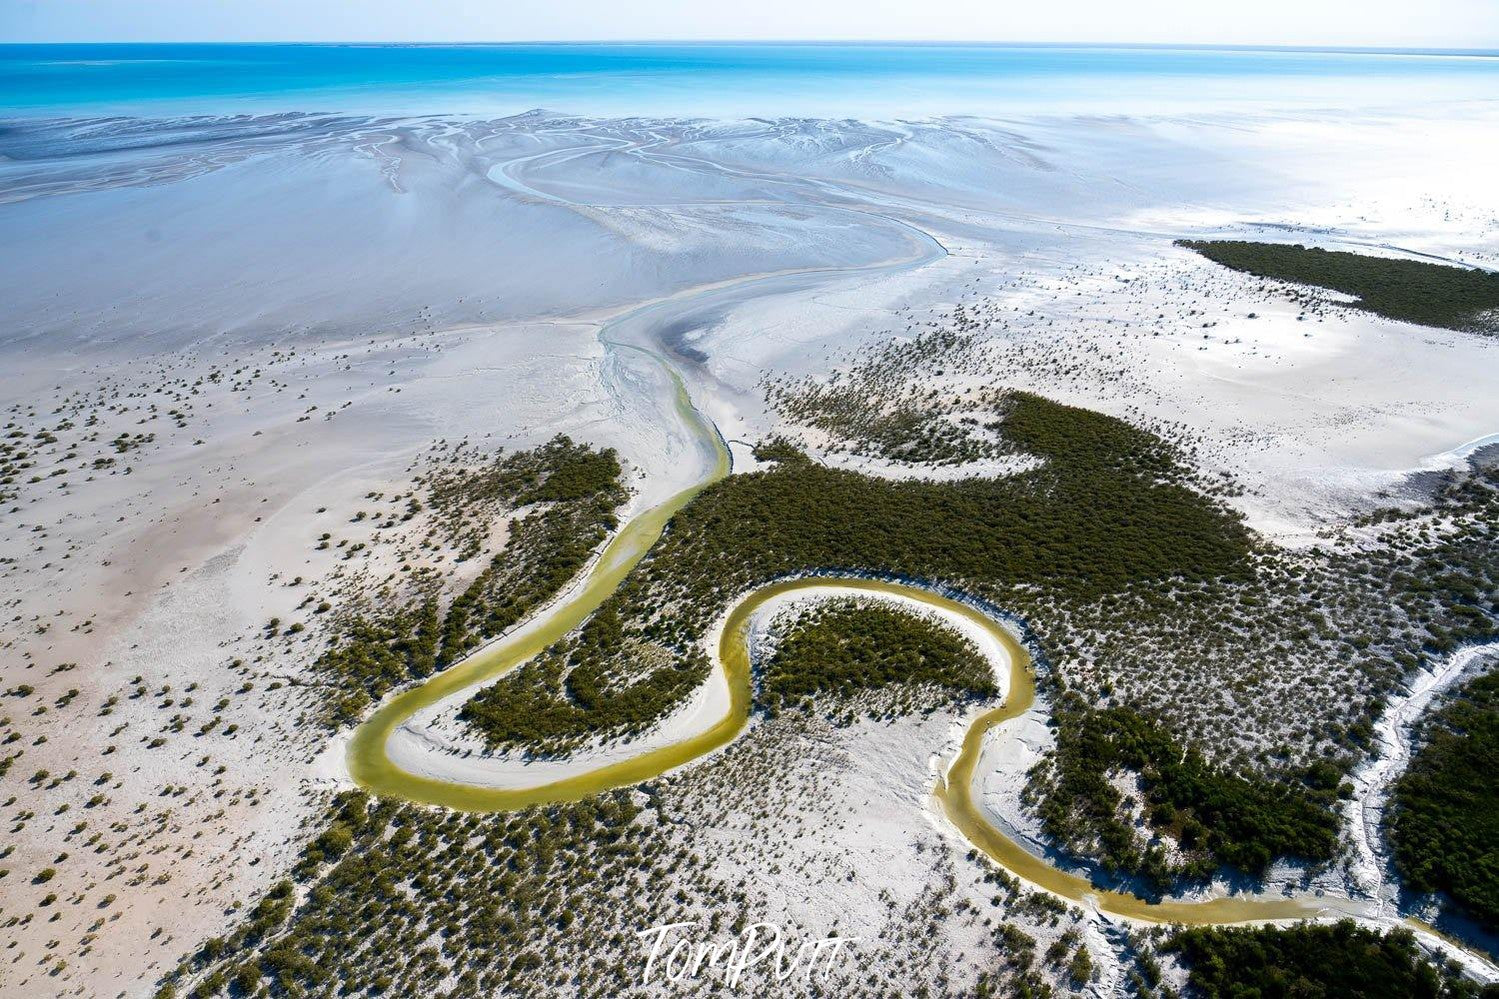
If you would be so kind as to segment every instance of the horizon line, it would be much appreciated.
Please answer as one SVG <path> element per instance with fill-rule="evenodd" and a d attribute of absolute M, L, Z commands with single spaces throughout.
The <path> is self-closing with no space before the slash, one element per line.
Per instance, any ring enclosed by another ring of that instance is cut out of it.
<path fill-rule="evenodd" d="M 884 38 L 656 38 L 584 39 L 540 38 L 503 40 L 383 39 L 275 39 L 241 40 L 205 39 L 139 40 L 62 39 L 39 41 L 0 40 L 0 48 L 77 45 L 160 46 L 176 45 L 378 47 L 416 47 L 589 46 L 690 46 L 694 45 L 747 46 L 910 46 L 990 48 L 1020 47 L 1059 48 L 1318 52 L 1355 54 L 1499 56 L 1499 47 L 1420 46 L 1191 42 L 980 40 Z"/>

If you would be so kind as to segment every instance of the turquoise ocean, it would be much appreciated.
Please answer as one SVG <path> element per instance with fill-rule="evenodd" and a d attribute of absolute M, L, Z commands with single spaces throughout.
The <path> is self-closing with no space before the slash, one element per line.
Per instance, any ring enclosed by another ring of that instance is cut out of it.
<path fill-rule="evenodd" d="M 124 44 L 0 45 L 0 117 L 183 116 L 293 111 L 368 114 L 447 114 L 501 116 L 535 109 L 594 116 L 783 116 L 894 118 L 937 115 L 1130 114 L 1345 108 L 1404 109 L 1435 103 L 1491 102 L 1499 98 L 1499 52 L 930 44 L 641 44 L 378 45 L 348 44 Z"/>

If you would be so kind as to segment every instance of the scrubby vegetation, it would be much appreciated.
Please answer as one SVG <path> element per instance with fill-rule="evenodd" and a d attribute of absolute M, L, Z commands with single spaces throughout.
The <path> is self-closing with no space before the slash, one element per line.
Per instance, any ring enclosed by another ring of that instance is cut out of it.
<path fill-rule="evenodd" d="M 1180 244 L 1220 264 L 1261 277 L 1300 284 L 1309 284 L 1357 297 L 1353 306 L 1388 318 L 1435 327 L 1493 334 L 1499 331 L 1499 273 L 1469 268 L 1288 244 L 1225 240 L 1221 241 L 1184 241 Z"/>
<path fill-rule="evenodd" d="M 570 581 L 616 525 L 615 509 L 627 498 L 620 482 L 621 468 L 612 450 L 596 451 L 563 438 L 500 463 L 507 483 L 496 491 L 519 506 L 540 505 L 515 525 L 503 551 L 452 604 L 443 625 L 440 660 L 444 665 L 462 657 L 485 638 L 503 632 Z M 516 457 L 526 458 L 514 468 Z"/>
<path fill-rule="evenodd" d="M 509 628 L 571 580 L 616 524 L 615 509 L 625 500 L 619 461 L 612 450 L 596 450 L 561 436 L 535 449 L 498 456 L 476 469 L 460 466 L 431 474 L 427 483 L 428 501 L 453 542 L 478 550 L 479 542 L 473 535 L 474 509 L 494 515 L 526 507 L 535 508 L 512 524 L 504 547 L 443 612 L 434 579 L 414 579 L 411 605 L 381 610 L 355 609 L 337 627 L 333 644 L 314 664 L 314 671 L 338 689 L 325 705 L 326 720 L 339 725 L 357 719 L 365 709 L 391 689 L 459 659 L 486 639 Z"/>
<path fill-rule="evenodd" d="M 1285 928 L 1269 926 L 1249 928 L 1194 928 L 1177 933 L 1166 949 L 1178 953 L 1189 969 L 1188 985 L 1195 993 L 1210 997 L 1329 999 L 1358 996 L 1364 999 L 1430 999 L 1496 995 L 1499 989 L 1481 989 L 1472 982 L 1426 961 L 1408 930 L 1398 929 L 1384 934 L 1344 920 L 1332 925 L 1301 924 Z"/>
<path fill-rule="evenodd" d="M 850 372 L 836 371 L 825 380 L 811 379 L 768 381 L 764 386 L 768 401 L 787 421 L 818 430 L 828 438 L 826 450 L 904 463 L 934 466 L 960 464 L 1012 454 L 1014 446 L 999 433 L 1000 427 L 992 411 L 969 400 L 944 396 L 932 389 L 930 375 L 944 373 L 926 371 L 928 358 L 945 356 L 961 347 L 973 323 L 960 306 L 951 325 L 923 332 L 912 340 L 889 343 Z"/>
<path fill-rule="evenodd" d="M 1169 888 L 1174 877 L 1207 878 L 1221 865 L 1261 874 L 1275 857 L 1290 856 L 1313 860 L 1329 860 L 1337 849 L 1339 823 L 1333 807 L 1341 774 L 1325 761 L 1307 770 L 1300 782 L 1237 775 L 1212 766 L 1197 747 L 1184 746 L 1155 723 L 1126 706 L 1094 711 L 1078 694 L 1069 691 L 1054 707 L 1057 753 L 1041 764 L 1034 780 L 1049 790 L 1039 809 L 1047 833 L 1057 841 L 1099 859 L 1105 871 L 1141 875 L 1159 891 Z M 1136 776 L 1142 801 L 1123 794 L 1111 778 L 1124 772 Z M 1143 847 L 1135 835 L 1136 812 L 1159 838 Z"/>
<path fill-rule="evenodd" d="M 1043 680 L 1080 713 L 1123 707 L 1157 734 L 1201 755 L 1196 795 L 1227 787 L 1245 811 L 1234 827 L 1234 843 L 1191 840 L 1190 807 L 1133 801 L 1113 789 L 1141 776 L 1119 764 L 1104 791 L 1095 759 L 1082 758 L 1084 740 L 1063 741 L 1052 768 L 1040 770 L 1032 801 L 1048 815 L 1053 833 L 1080 850 L 1102 852 L 1106 865 L 1164 880 L 1174 875 L 1200 875 L 1220 861 L 1259 869 L 1266 851 L 1327 857 L 1334 802 L 1344 774 L 1367 748 L 1374 718 L 1404 672 L 1452 651 L 1461 643 L 1499 635 L 1499 474 L 1490 464 L 1421 481 L 1429 501 L 1375 511 L 1344 538 L 1295 554 L 1246 544 L 1244 558 L 1214 571 L 1196 571 L 1190 546 L 1178 577 L 1120 573 L 1093 590 L 1056 585 L 1051 571 L 1037 565 L 1034 587 L 993 585 L 965 573 L 959 584 L 1025 616 L 1050 665 Z M 960 335 L 963 316 L 953 316 L 951 334 L 940 331 L 881 346 L 832 381 L 850 401 L 866 394 L 875 409 L 887 409 L 892 398 L 920 399 L 934 376 L 984 370 L 980 338 Z M 837 406 L 826 407 L 812 382 L 778 382 L 768 391 L 786 417 L 834 438 L 830 449 L 862 447 L 863 430 Z M 1011 425 L 1000 423 L 997 433 L 1016 452 L 1045 455 L 1047 468 L 1065 467 L 1072 456 L 1018 440 Z M 1197 502 L 1215 510 L 1203 497 L 1233 495 L 1233 483 L 1198 481 L 1176 470 L 1159 478 L 1194 487 Z M 768 443 L 765 454 L 788 465 L 817 466 L 784 436 Z M 1149 453 L 1190 447 L 1130 428 L 1152 442 L 1138 468 L 1160 467 Z M 1062 774 L 1090 774 L 1088 793 L 1054 783 Z M 973 409 L 982 395 L 970 388 L 944 403 Z M 1034 528 L 1031 510 L 1011 507 L 1025 528 Z M 1138 552 L 1144 539 L 1133 536 L 1120 544 Z M 941 516 L 930 521 L 936 535 L 948 533 Z M 1146 839 L 1134 834 L 1133 820 L 1143 819 Z M 1034 478 L 1039 470 L 1009 477 L 1011 481 Z M 1108 550 L 1088 540 L 1082 551 Z"/>
<path fill-rule="evenodd" d="M 997 692 L 990 665 L 968 639 L 937 623 L 882 604 L 842 600 L 811 609 L 791 625 L 758 676 L 758 699 L 772 712 L 791 707 L 810 707 L 816 697 L 843 697 L 900 683 L 944 688 L 953 697 L 993 697 Z"/>
<path fill-rule="evenodd" d="M 344 792 L 319 817 L 293 873 L 243 910 L 231 932 L 196 946 L 163 980 L 162 993 L 185 997 L 229 996 L 320 997 L 379 995 L 640 997 L 661 994 L 641 984 L 647 948 L 636 935 L 642 929 L 684 920 L 696 928 L 694 940 L 727 941 L 758 920 L 776 921 L 789 933 L 820 939 L 830 927 L 800 925 L 808 906 L 787 901 L 844 892 L 867 900 L 870 885 L 852 880 L 861 853 L 825 830 L 847 820 L 829 805 L 850 755 L 832 726 L 818 715 L 788 712 L 687 771 L 585 801 L 503 814 L 459 814 Z M 1000 870 L 959 869 L 934 830 L 923 829 L 915 850 L 931 883 L 896 893 L 874 884 L 880 898 L 850 925 L 848 912 L 834 914 L 833 931 L 861 936 L 860 948 L 810 983 L 776 981 L 771 965 L 752 969 L 736 990 L 722 987 L 706 972 L 696 982 L 703 994 L 820 994 L 873 999 L 890 995 L 1046 995 L 1054 972 L 1040 966 L 1033 933 L 1064 934 L 1074 916 L 1070 908 L 1045 894 L 1029 892 Z"/>
<path fill-rule="evenodd" d="M 643 730 L 697 685 L 707 667 L 700 645 L 710 623 L 736 595 L 773 578 L 814 570 L 865 571 L 956 582 L 984 596 L 1038 588 L 1057 599 L 1090 600 L 1138 581 L 1172 584 L 1247 572 L 1250 540 L 1236 518 L 1191 489 L 1164 442 L 1121 421 L 1019 392 L 989 401 L 1008 442 L 1045 463 L 1018 476 L 941 483 L 875 479 L 785 455 L 776 467 L 711 485 L 673 519 L 663 539 L 579 636 L 482 691 L 464 710 L 492 745 L 546 752 L 564 751 L 592 737 L 614 738 Z"/>
<path fill-rule="evenodd" d="M 1494 629 L 1493 473 L 1451 476 L 1427 509 L 1381 511 L 1360 527 L 1364 548 L 1333 546 L 1295 558 L 1260 551 L 1235 518 L 1207 495 L 1163 438 L 1126 423 L 1024 394 L 984 394 L 969 404 L 984 407 L 1003 448 L 1041 460 L 1016 476 L 943 484 L 878 480 L 825 468 L 789 439 L 767 442 L 756 455 L 776 467 L 715 484 L 684 510 L 622 588 L 579 632 L 470 702 L 465 713 L 498 744 L 546 753 L 647 728 L 686 696 L 707 669 L 700 642 L 711 622 L 736 595 L 774 577 L 816 569 L 902 574 L 951 583 L 1023 614 L 1032 624 L 1055 701 L 1085 736 L 1060 747 L 1052 773 L 1064 774 L 1090 752 L 1111 765 L 1041 789 L 1038 801 L 1094 808 L 1111 823 L 1130 809 L 1120 792 L 1097 794 L 1099 777 L 1138 779 L 1146 824 L 1172 843 L 1168 866 L 1193 874 L 1221 861 L 1256 870 L 1267 853 L 1316 854 L 1341 772 L 1358 752 L 1382 694 L 1418 659 Z M 671 830 L 733 829 L 708 849 L 761 850 L 765 873 L 780 876 L 805 828 L 780 819 L 827 788 L 785 779 L 803 755 L 818 778 L 828 778 L 830 718 L 818 712 L 784 711 L 693 770 L 588 802 L 500 816 L 459 816 L 354 797 L 340 800 L 309 847 L 292 892 L 277 887 L 246 923 L 276 925 L 210 944 L 182 969 L 183 989 L 325 995 L 360 991 L 620 995 L 639 973 L 631 932 L 640 925 L 753 911 L 742 884 L 715 880 L 712 863 Z M 880 963 L 867 980 L 839 983 L 835 993 L 1042 994 L 1065 975 L 1080 989 L 1095 970 L 1076 933 L 1039 944 L 1010 918 L 1045 905 L 1011 889 L 994 897 L 994 972 L 970 990 L 923 963 L 936 927 L 974 917 L 944 889 L 879 930 Z M 832 606 L 798 632 L 806 646 L 780 663 L 796 682 L 781 700 L 832 695 L 883 678 L 860 650 L 860 621 L 828 621 L 843 610 Z M 1222 994 L 1248 994 L 1236 969 L 1254 961 L 1198 939 L 1195 953 L 1229 985 Z M 1299 947 L 1262 943 L 1260 960 L 1288 970 L 1289 982 L 1312 996 L 1322 979 L 1298 972 Z M 1290 696 L 1308 702 L 1282 744 L 1264 750 L 1265 721 Z M 1149 844 L 1129 843 L 1116 852 L 1116 866 L 1154 876 Z M 1224 728 L 1262 740 L 1253 760 L 1236 751 Z M 791 725 L 819 726 L 789 750 L 772 739 Z M 832 862 L 805 883 L 825 885 L 850 874 Z M 1353 957 L 1374 959 L 1382 945 L 1371 933 Z M 1187 724 L 1200 707 L 1218 728 Z M 827 660 L 815 673 L 800 665 L 809 654 Z M 868 648 L 900 648 L 901 637 L 885 637 Z"/>
<path fill-rule="evenodd" d="M 563 986 L 572 973 L 545 959 L 543 949 L 579 916 L 596 916 L 589 903 L 623 907 L 649 893 L 651 870 L 645 859 L 664 848 L 635 794 L 620 793 L 575 804 L 495 817 L 444 813 L 391 801 L 372 801 L 361 792 L 347 792 L 337 797 L 324 821 L 324 831 L 305 848 L 295 873 L 301 889 L 289 881 L 272 888 L 227 937 L 209 939 L 168 978 L 162 993 L 175 992 L 174 978 L 197 977 L 189 996 L 267 992 L 273 995 L 420 994 L 451 978 L 450 996 L 541 994 Z M 596 987 L 576 994 L 607 994 Z"/>
<path fill-rule="evenodd" d="M 1499 672 L 1492 671 L 1467 683 L 1425 726 L 1423 745 L 1393 789 L 1393 812 L 1390 828 L 1396 862 L 1408 886 L 1418 892 L 1444 891 L 1490 929 L 1499 928 L 1499 785 L 1494 776 L 1499 773 Z"/>
<path fill-rule="evenodd" d="M 706 672 L 700 642 L 710 623 L 735 596 L 771 579 L 809 571 L 873 572 L 947 582 L 1025 616 L 1052 665 L 1045 679 L 1069 719 L 1053 759 L 1037 772 L 1033 801 L 1053 835 L 1117 871 L 1144 875 L 1160 887 L 1179 876 L 1201 877 L 1222 863 L 1255 873 L 1279 855 L 1326 861 L 1336 851 L 1336 802 L 1345 774 L 1368 741 L 1381 700 L 1407 668 L 1493 630 L 1499 549 L 1493 542 L 1498 494 L 1493 470 L 1453 474 L 1437 485 L 1429 507 L 1376 512 L 1365 527 L 1382 540 L 1292 554 L 1259 549 L 1233 516 L 1201 490 L 1162 438 L 1115 419 L 1018 392 L 985 399 L 1008 446 L 1042 461 L 1011 476 L 939 482 L 878 479 L 824 467 L 783 438 L 765 443 L 759 454 L 775 466 L 710 486 L 674 519 L 666 535 L 598 617 L 568 642 L 482 692 L 463 711 L 492 745 L 546 754 L 644 731 L 689 694 Z M 1139 780 L 1146 800 L 1132 802 L 1114 786 L 1122 779 Z"/>
<path fill-rule="evenodd" d="M 1139 587 L 1097 601 L 1026 612 L 1049 648 L 1059 721 L 1056 754 L 1035 773 L 1031 798 L 1051 834 L 1119 870 L 1143 875 L 1160 886 L 1175 876 L 1201 876 L 1218 862 L 1257 871 L 1266 858 L 1288 853 L 1310 860 L 1326 859 L 1335 848 L 1333 808 L 1337 796 L 1350 790 L 1343 776 L 1368 748 L 1374 721 L 1404 672 L 1449 654 L 1463 642 L 1490 640 L 1499 632 L 1495 594 L 1499 592 L 1499 474 L 1490 468 L 1446 474 L 1424 506 L 1375 511 L 1348 543 L 1302 554 L 1255 553 L 1253 574 L 1245 581 L 1221 581 L 1169 591 Z M 1178 764 L 1168 785 L 1140 747 L 1167 738 L 1192 757 L 1191 780 Z M 1132 802 L 1107 778 L 1139 780 L 1141 800 Z M 1204 797 L 1220 815 L 1208 824 L 1189 802 Z M 1199 822 L 1219 833 L 1203 839 Z"/>
<path fill-rule="evenodd" d="M 315 661 L 316 670 L 336 685 L 338 692 L 326 705 L 325 720 L 332 725 L 355 721 L 370 704 L 399 684 L 429 676 L 436 662 L 439 617 L 436 597 L 428 597 L 414 610 L 400 609 L 378 616 L 352 615 L 340 628 L 336 643 Z"/>
<path fill-rule="evenodd" d="M 608 502 L 608 510 L 592 510 L 597 515 L 608 514 L 623 498 L 619 481 L 621 471 L 617 455 L 610 449 L 596 450 L 560 435 L 547 443 L 529 450 L 499 455 L 476 467 L 460 464 L 436 467 L 424 477 L 427 501 L 449 542 L 464 542 L 471 553 L 480 548 L 476 525 L 482 525 L 515 508 L 537 504 L 578 504 L 587 509 Z"/>
<path fill-rule="evenodd" d="M 1431 649 L 1447 654 L 1467 642 L 1491 640 L 1499 636 L 1499 465 L 1487 464 L 1466 471 L 1445 473 L 1433 487 L 1430 502 L 1413 510 L 1384 509 L 1376 511 L 1367 519 L 1386 528 L 1385 547 L 1363 556 L 1360 568 L 1367 576 L 1386 580 L 1390 595 L 1407 618 L 1419 624 Z"/>

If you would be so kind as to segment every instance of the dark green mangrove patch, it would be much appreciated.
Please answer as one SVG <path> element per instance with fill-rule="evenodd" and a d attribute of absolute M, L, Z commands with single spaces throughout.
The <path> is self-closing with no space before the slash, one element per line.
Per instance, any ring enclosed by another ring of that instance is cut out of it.
<path fill-rule="evenodd" d="M 1325 760 L 1311 766 L 1295 780 L 1233 774 L 1211 764 L 1196 746 L 1184 746 L 1154 722 L 1127 706 L 1094 710 L 1079 695 L 1070 691 L 1053 706 L 1057 748 L 1033 776 L 1034 785 L 1047 789 L 1037 809 L 1048 834 L 1058 842 L 1097 858 L 1106 871 L 1143 876 L 1156 890 L 1167 890 L 1175 878 L 1207 879 L 1222 865 L 1261 875 L 1275 858 L 1288 856 L 1317 861 L 1331 860 L 1338 847 L 1339 820 L 1334 809 L 1342 773 Z M 1136 775 L 1142 801 L 1128 801 L 1110 778 L 1121 771 Z M 1155 838 L 1142 846 L 1135 832 L 1136 818 L 1143 819 Z"/>
<path fill-rule="evenodd" d="M 1483 989 L 1453 971 L 1426 961 L 1409 930 L 1398 929 L 1383 933 L 1343 920 L 1331 925 L 1301 924 L 1289 927 L 1200 927 L 1178 932 L 1165 949 L 1178 954 L 1189 969 L 1188 985 L 1196 995 L 1241 999 L 1331 999 L 1464 999 L 1481 995 L 1487 999 L 1499 990 Z"/>
<path fill-rule="evenodd" d="M 1236 241 L 1186 241 L 1179 244 L 1227 267 L 1261 277 L 1317 287 L 1356 296 L 1353 307 L 1392 319 L 1446 329 L 1493 334 L 1499 331 L 1499 273 L 1472 268 L 1318 248 L 1294 244 Z"/>
<path fill-rule="evenodd" d="M 947 691 L 949 700 L 994 697 L 998 692 L 989 663 L 970 640 L 943 625 L 899 608 L 841 600 L 809 610 L 791 625 L 766 662 L 758 680 L 758 697 L 771 713 L 790 708 L 811 708 L 816 697 L 847 699 L 896 684 L 925 685 Z"/>
<path fill-rule="evenodd" d="M 1393 790 L 1393 810 L 1390 828 L 1396 863 L 1408 886 L 1418 892 L 1443 891 L 1490 929 L 1499 928 L 1499 764 L 1499 672 L 1491 671 L 1467 683 L 1424 725 L 1423 744 Z"/>
<path fill-rule="evenodd" d="M 994 399 L 995 420 L 1011 446 L 1042 459 L 1038 468 L 1014 476 L 939 482 L 878 479 L 821 465 L 779 443 L 779 462 L 767 470 L 731 477 L 705 489 L 671 521 L 662 540 L 579 635 L 480 692 L 463 711 L 492 746 L 544 753 L 566 751 L 594 737 L 616 738 L 645 730 L 700 682 L 708 666 L 700 645 L 712 621 L 737 595 L 775 578 L 816 570 L 863 571 L 953 582 L 979 595 L 1011 597 L 1019 587 L 1058 600 L 1091 600 L 1136 583 L 1176 583 L 1247 575 L 1251 540 L 1236 517 L 1195 490 L 1164 441 L 1123 421 L 1021 392 Z"/>

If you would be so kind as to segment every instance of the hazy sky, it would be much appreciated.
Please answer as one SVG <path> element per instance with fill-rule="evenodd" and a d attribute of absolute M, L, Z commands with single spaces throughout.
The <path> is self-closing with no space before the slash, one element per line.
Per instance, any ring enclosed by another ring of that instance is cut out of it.
<path fill-rule="evenodd" d="M 1242 0 L 1228 4 L 1204 0 L 759 0 L 731 3 L 720 0 L 0 0 L 0 41 L 267 41 L 271 40 L 450 41 L 677 39 L 878 39 L 1131 42 L 1499 48 L 1499 0 Z"/>

